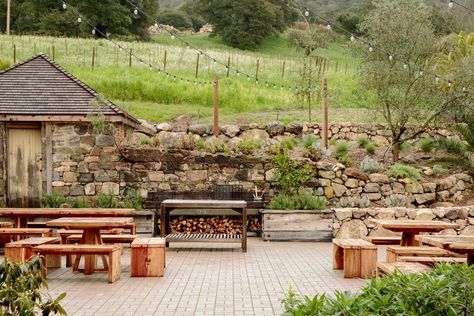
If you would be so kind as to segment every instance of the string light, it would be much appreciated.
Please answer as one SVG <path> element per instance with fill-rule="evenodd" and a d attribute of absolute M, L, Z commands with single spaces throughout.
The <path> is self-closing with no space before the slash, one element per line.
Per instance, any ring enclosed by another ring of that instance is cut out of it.
<path fill-rule="evenodd" d="M 394 59 L 393 55 L 391 54 L 389 54 L 389 61 L 393 61 Z"/>
<path fill-rule="evenodd" d="M 133 15 L 138 15 L 138 10 L 136 7 L 133 12 L 135 14 Z"/>
<path fill-rule="evenodd" d="M 403 69 L 407 69 L 408 68 L 408 64 L 405 62 L 403 65 Z"/>
<path fill-rule="evenodd" d="M 77 18 L 77 22 L 80 23 L 82 22 L 82 18 L 80 16 Z"/>
<path fill-rule="evenodd" d="M 467 92 L 467 88 L 463 86 L 462 89 L 463 92 Z"/>
<path fill-rule="evenodd" d="M 154 26 L 155 28 L 159 28 L 159 26 L 158 21 L 155 21 Z"/>
<path fill-rule="evenodd" d="M 448 8 L 451 9 L 454 7 L 454 2 L 451 0 L 450 0 L 448 4 Z"/>
<path fill-rule="evenodd" d="M 422 76 L 423 76 L 424 72 L 423 69 L 420 69 L 419 71 L 419 75 Z"/>
<path fill-rule="evenodd" d="M 355 40 L 355 36 L 351 34 L 350 39 L 351 42 L 354 42 Z"/>
<path fill-rule="evenodd" d="M 65 2 L 62 2 L 62 7 L 65 11 L 67 8 L 67 6 Z"/>
<path fill-rule="evenodd" d="M 96 33 L 96 29 L 94 28 L 93 27 L 92 31 L 91 31 L 94 36 Z"/>
<path fill-rule="evenodd" d="M 452 82 L 450 79 L 448 82 L 448 86 L 451 87 L 452 86 Z"/>
<path fill-rule="evenodd" d="M 175 39 L 175 35 L 173 35 L 175 34 L 171 35 L 171 39 L 174 40 Z"/>
<path fill-rule="evenodd" d="M 304 13 L 305 17 L 308 17 L 309 15 L 310 14 L 308 9 L 306 8 Z"/>
<path fill-rule="evenodd" d="M 373 46 L 370 44 L 369 43 L 369 48 L 368 49 L 371 54 L 373 51 Z"/>
<path fill-rule="evenodd" d="M 327 30 L 331 30 L 332 29 L 331 24 L 327 24 L 327 27 L 326 25 Z"/>
<path fill-rule="evenodd" d="M 440 79 L 438 75 L 436 75 L 435 79 L 436 83 L 439 83 Z"/>

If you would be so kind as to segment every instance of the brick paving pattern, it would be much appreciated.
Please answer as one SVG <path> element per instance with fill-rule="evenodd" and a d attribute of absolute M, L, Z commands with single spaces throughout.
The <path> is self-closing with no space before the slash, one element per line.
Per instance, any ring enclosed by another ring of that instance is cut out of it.
<path fill-rule="evenodd" d="M 294 242 L 264 242 L 257 238 L 249 238 L 248 253 L 242 253 L 240 249 L 221 244 L 172 244 L 167 250 L 165 276 L 161 278 L 130 278 L 129 249 L 125 249 L 122 259 L 122 269 L 121 280 L 113 284 L 108 284 L 106 274 L 98 273 L 88 276 L 78 273 L 72 273 L 70 268 L 52 269 L 47 277 L 51 294 L 55 296 L 65 291 L 67 295 L 62 304 L 70 315 L 235 315 L 281 315 L 282 307 L 280 301 L 291 286 L 297 292 L 311 296 L 317 293 L 345 290 L 355 291 L 366 284 L 367 280 L 355 279 L 344 279 L 341 271 L 332 271 L 332 243 Z"/>

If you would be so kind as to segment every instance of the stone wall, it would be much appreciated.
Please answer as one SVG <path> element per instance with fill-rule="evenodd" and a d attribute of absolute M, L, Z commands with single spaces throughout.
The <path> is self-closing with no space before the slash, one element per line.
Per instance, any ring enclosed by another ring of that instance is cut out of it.
<path fill-rule="evenodd" d="M 444 234 L 474 235 L 474 206 L 468 206 L 464 207 L 451 207 L 429 208 L 414 209 L 406 208 L 374 208 L 358 209 L 354 208 L 334 209 L 333 237 L 338 238 L 361 238 L 365 236 L 397 236 L 397 234 L 388 230 L 381 228 L 377 228 L 371 221 L 372 219 L 409 220 L 435 220 L 455 223 L 459 225 L 460 229 L 445 229 L 439 233 Z"/>
<path fill-rule="evenodd" d="M 220 137 L 232 143 L 236 143 L 240 139 L 258 139 L 263 141 L 276 140 L 285 136 L 295 136 L 314 135 L 318 137 L 322 137 L 321 125 L 314 123 L 299 124 L 291 123 L 287 125 L 277 122 L 267 124 L 224 125 L 220 127 Z M 329 139 L 342 139 L 352 141 L 356 140 L 361 137 L 367 137 L 379 145 L 385 146 L 389 144 L 390 132 L 386 125 L 378 124 L 363 124 L 341 123 L 329 124 Z M 160 140 L 167 140 L 179 137 L 181 133 L 188 133 L 204 139 L 211 137 L 213 132 L 213 126 L 203 124 L 191 125 L 189 117 L 183 115 L 178 117 L 170 123 L 163 123 L 156 125 L 156 131 Z M 429 136 L 436 138 L 440 137 L 453 136 L 447 129 L 434 127 L 429 129 L 418 138 Z"/>

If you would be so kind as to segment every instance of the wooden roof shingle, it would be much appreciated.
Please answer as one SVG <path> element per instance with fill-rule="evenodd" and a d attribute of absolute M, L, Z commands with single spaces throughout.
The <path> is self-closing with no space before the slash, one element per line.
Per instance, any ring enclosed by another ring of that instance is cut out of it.
<path fill-rule="evenodd" d="M 96 91 L 62 68 L 45 55 L 40 54 L 0 72 L 0 116 L 7 120 L 9 116 L 47 116 L 51 117 L 60 116 L 80 119 L 90 114 L 101 113 L 108 117 L 121 117 L 124 123 L 136 127 L 141 123 L 128 113 L 122 110 L 109 100 L 104 100 L 104 104 L 99 107 L 95 106 L 93 101 L 100 96 Z"/>

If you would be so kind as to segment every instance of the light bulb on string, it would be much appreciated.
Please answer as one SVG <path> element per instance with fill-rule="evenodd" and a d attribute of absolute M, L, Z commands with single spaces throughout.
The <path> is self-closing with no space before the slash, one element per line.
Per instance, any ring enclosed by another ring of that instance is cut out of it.
<path fill-rule="evenodd" d="M 94 27 L 91 32 L 93 36 L 94 35 L 96 34 L 96 30 Z"/>
<path fill-rule="evenodd" d="M 435 79 L 436 83 L 439 83 L 440 80 L 439 76 L 436 75 Z"/>
<path fill-rule="evenodd" d="M 368 49 L 370 53 L 373 52 L 373 47 L 370 43 L 369 46 L 369 48 Z"/>
<path fill-rule="evenodd" d="M 465 92 L 467 92 L 467 88 L 466 87 L 462 87 L 462 91 Z"/>
<path fill-rule="evenodd" d="M 448 82 L 448 86 L 451 87 L 452 86 L 452 82 L 450 79 Z"/>
<path fill-rule="evenodd" d="M 236 74 L 238 76 L 240 76 L 240 71 L 237 71 Z"/>
<path fill-rule="evenodd" d="M 424 72 L 421 68 L 419 71 L 419 75 L 422 76 L 423 76 Z"/>
<path fill-rule="evenodd" d="M 173 33 L 171 36 L 172 41 L 173 40 L 175 39 L 175 35 Z"/>
<path fill-rule="evenodd" d="M 304 14 L 305 17 L 308 17 L 309 15 L 310 14 L 308 9 L 306 7 Z"/>
<path fill-rule="evenodd" d="M 403 69 L 407 69 L 408 68 L 408 64 L 405 62 L 403 65 Z"/>
<path fill-rule="evenodd" d="M 331 24 L 328 23 L 326 27 L 328 29 L 326 30 L 331 30 L 332 29 Z"/>
<path fill-rule="evenodd" d="M 65 11 L 67 8 L 67 4 L 64 2 L 62 2 L 62 7 Z"/>
<path fill-rule="evenodd" d="M 157 28 L 159 27 L 159 25 L 158 21 L 155 21 L 154 27 Z"/>
<path fill-rule="evenodd" d="M 268 81 L 267 83 L 266 81 L 265 86 L 268 87 L 269 85 Z"/>
<path fill-rule="evenodd" d="M 255 83 L 258 85 L 259 83 L 259 81 L 257 79 Z"/>
<path fill-rule="evenodd" d="M 393 61 L 394 60 L 394 56 L 391 54 L 389 54 L 389 61 Z"/>
<path fill-rule="evenodd" d="M 78 17 L 77 20 L 78 23 L 81 23 L 82 22 L 82 18 L 80 17 Z"/>
<path fill-rule="evenodd" d="M 350 39 L 351 42 L 354 42 L 355 40 L 355 36 L 351 34 Z"/>
<path fill-rule="evenodd" d="M 454 7 L 454 2 L 451 0 L 450 0 L 448 4 L 448 8 L 451 9 Z"/>
<path fill-rule="evenodd" d="M 250 76 L 247 75 L 247 80 L 249 81 L 250 80 Z"/>
<path fill-rule="evenodd" d="M 190 49 L 190 46 L 187 42 L 186 47 L 188 49 Z"/>
<path fill-rule="evenodd" d="M 217 62 L 217 60 L 215 59 L 213 59 L 213 63 L 216 64 Z"/>
<path fill-rule="evenodd" d="M 133 12 L 135 14 L 133 15 L 138 15 L 138 10 L 136 7 Z"/>

